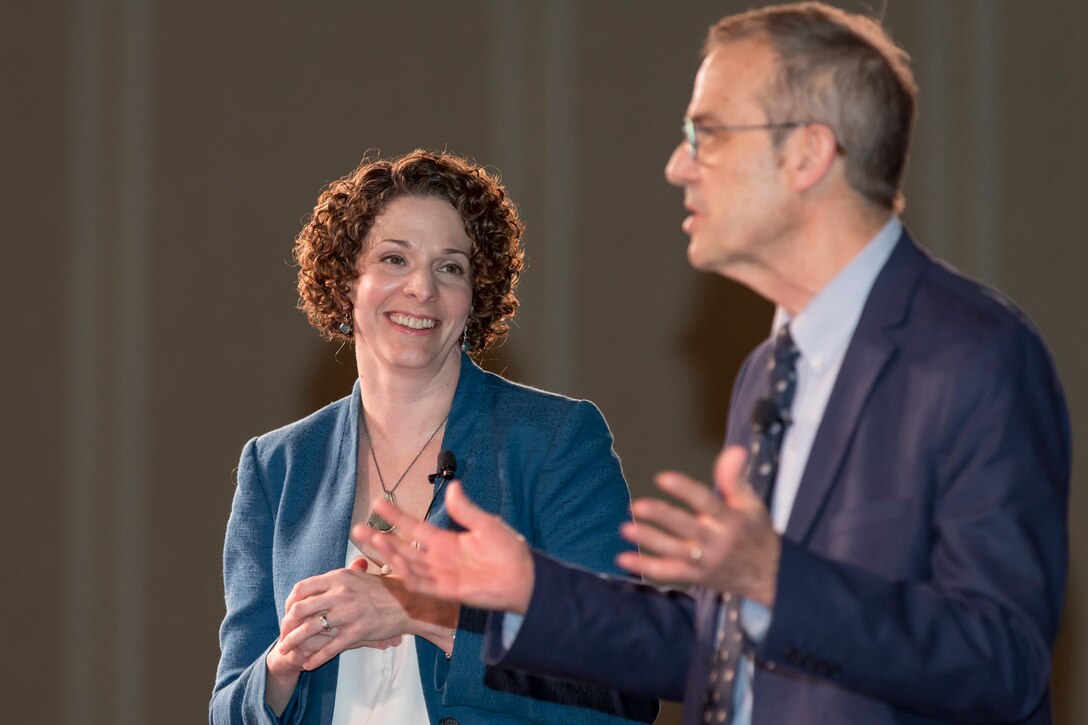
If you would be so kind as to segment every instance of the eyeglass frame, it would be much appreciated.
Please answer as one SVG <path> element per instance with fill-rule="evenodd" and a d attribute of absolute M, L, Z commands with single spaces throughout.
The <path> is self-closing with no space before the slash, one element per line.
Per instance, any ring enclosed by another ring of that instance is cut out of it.
<path fill-rule="evenodd" d="M 772 123 L 752 124 L 720 124 L 710 125 L 697 123 L 689 117 L 684 117 L 681 128 L 690 156 L 693 160 L 698 160 L 698 151 L 699 145 L 697 132 L 701 131 L 705 133 L 726 132 L 738 132 L 760 130 L 772 130 L 801 128 L 823 122 L 811 121 L 792 121 Z M 836 150 L 838 154 L 845 155 L 845 150 L 836 138 Z"/>

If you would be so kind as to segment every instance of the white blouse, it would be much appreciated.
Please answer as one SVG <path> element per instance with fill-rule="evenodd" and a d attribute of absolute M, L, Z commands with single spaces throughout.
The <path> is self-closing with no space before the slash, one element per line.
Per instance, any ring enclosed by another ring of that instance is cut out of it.
<path fill-rule="evenodd" d="M 428 722 L 428 718 L 419 669 L 414 636 L 405 634 L 400 645 L 382 650 L 368 647 L 346 650 L 340 656 L 332 725 L 386 725 L 390 723 L 423 725 Z M 347 567 L 362 554 L 349 538 L 345 563 Z"/>

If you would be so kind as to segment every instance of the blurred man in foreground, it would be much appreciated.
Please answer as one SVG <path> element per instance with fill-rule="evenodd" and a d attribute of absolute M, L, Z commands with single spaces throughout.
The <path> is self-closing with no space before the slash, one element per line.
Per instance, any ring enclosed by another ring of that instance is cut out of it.
<path fill-rule="evenodd" d="M 917 93 L 906 57 L 873 21 L 817 3 L 800 3 L 726 17 L 711 29 L 684 123 L 684 139 L 667 163 L 666 178 L 683 190 L 691 266 L 737 280 L 777 305 L 771 337 L 750 355 L 735 384 L 725 448 L 714 469 L 716 492 L 679 473 L 659 473 L 657 485 L 684 505 L 639 500 L 624 535 L 642 549 L 617 560 L 632 574 L 695 585 L 689 594 L 591 574 L 532 552 L 506 524 L 475 509 L 457 485 L 446 492 L 447 510 L 467 531 L 442 533 L 381 503 L 376 510 L 397 525 L 401 537 L 369 536 L 411 588 L 492 610 L 485 656 L 506 666 L 580 679 L 683 702 L 686 723 L 821 723 L 1050 722 L 1049 665 L 1065 590 L 1070 437 L 1065 400 L 1050 357 L 1034 325 L 1007 299 L 934 260 L 913 241 L 897 217 Z"/>

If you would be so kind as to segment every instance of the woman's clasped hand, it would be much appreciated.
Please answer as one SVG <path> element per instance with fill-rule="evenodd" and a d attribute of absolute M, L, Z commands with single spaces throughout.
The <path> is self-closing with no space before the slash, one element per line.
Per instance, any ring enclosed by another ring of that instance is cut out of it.
<path fill-rule="evenodd" d="M 359 556 L 351 567 L 337 570 L 301 581 L 293 589 L 286 602 L 286 614 L 281 623 L 280 638 L 269 658 L 269 667 L 273 666 L 273 659 L 281 659 L 292 668 L 299 670 L 313 670 L 345 650 L 363 647 L 382 649 L 400 644 L 403 633 L 409 630 L 409 618 L 404 605 L 403 586 L 393 578 L 369 572 L 367 559 Z"/>

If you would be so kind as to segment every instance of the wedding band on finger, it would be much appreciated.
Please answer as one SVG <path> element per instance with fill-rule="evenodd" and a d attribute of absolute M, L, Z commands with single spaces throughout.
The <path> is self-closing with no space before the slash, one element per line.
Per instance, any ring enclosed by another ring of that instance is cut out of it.
<path fill-rule="evenodd" d="M 321 613 L 319 620 L 324 633 L 327 633 L 331 631 L 332 627 L 329 622 L 327 617 L 328 613 L 327 611 Z"/>
<path fill-rule="evenodd" d="M 699 562 L 703 558 L 703 553 L 701 549 L 698 545 L 694 545 L 689 549 L 689 553 L 691 560 L 695 562 Z"/>
<path fill-rule="evenodd" d="M 421 551 L 425 551 L 427 550 L 420 540 L 415 539 L 410 542 L 410 546 L 415 549 Z"/>

